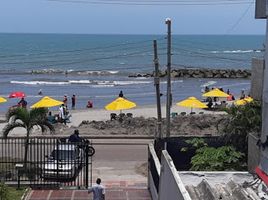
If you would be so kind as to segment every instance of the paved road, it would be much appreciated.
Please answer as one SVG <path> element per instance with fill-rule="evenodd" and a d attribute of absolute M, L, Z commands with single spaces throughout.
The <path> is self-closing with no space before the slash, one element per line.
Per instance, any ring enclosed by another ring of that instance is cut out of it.
<path fill-rule="evenodd" d="M 138 181 L 145 182 L 148 180 L 145 176 L 138 172 L 138 169 L 145 168 L 147 163 L 148 158 L 148 154 L 147 145 L 151 140 L 131 140 L 133 141 L 127 140 L 121 140 L 116 143 L 131 143 L 126 145 L 118 144 L 110 145 L 114 143 L 111 143 L 106 145 L 102 145 L 94 144 L 95 143 L 111 142 L 111 140 L 99 141 L 93 141 L 93 145 L 96 150 L 96 152 L 93 158 L 93 180 L 98 177 L 102 178 L 105 181 L 113 180 L 114 181 Z"/>

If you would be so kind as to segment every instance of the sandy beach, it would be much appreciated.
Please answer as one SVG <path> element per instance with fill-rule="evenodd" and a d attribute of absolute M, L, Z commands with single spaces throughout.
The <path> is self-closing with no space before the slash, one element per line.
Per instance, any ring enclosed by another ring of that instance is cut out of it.
<path fill-rule="evenodd" d="M 83 121 L 87 123 L 94 122 L 103 122 L 110 121 L 110 114 L 114 111 L 108 111 L 104 109 L 96 109 L 92 109 L 82 110 L 70 110 L 71 115 L 71 123 L 67 123 L 67 125 L 59 124 L 55 125 L 56 132 L 54 133 L 57 135 L 63 135 L 70 134 L 76 128 L 83 129 L 81 134 L 90 134 L 90 127 L 82 126 L 78 127 Z M 157 118 L 157 110 L 155 105 L 148 106 L 138 106 L 132 109 L 121 111 L 127 113 L 132 113 L 134 118 L 141 118 L 145 120 L 152 118 Z M 182 112 L 190 113 L 190 108 L 181 107 L 174 105 L 171 110 L 171 112 L 179 113 L 178 115 Z M 26 132 L 24 128 L 15 128 L 8 136 L 24 136 Z M 210 114 L 214 115 L 219 114 L 224 112 L 216 112 L 208 111 L 200 109 L 194 109 L 193 111 L 197 113 L 196 116 L 200 112 L 204 112 L 204 114 Z M 161 108 L 162 114 L 162 118 L 166 118 L 166 107 L 163 105 Z M 41 135 L 40 129 L 35 129 L 31 135 Z M 7 123 L 0 123 L 0 128 L 1 132 L 4 127 Z M 0 119 L 5 119 L 4 113 L 2 113 Z M 113 130 L 115 131 L 119 132 L 113 134 L 119 134 L 123 131 L 118 130 Z M 105 130 L 100 134 L 106 134 Z M 57 111 L 54 111 L 53 114 L 57 114 Z M 120 111 L 113 112 L 119 114 Z M 95 132 L 93 133 L 96 134 L 95 130 L 91 132 Z M 137 133 L 142 134 L 143 133 Z M 153 123 L 155 122 L 150 122 Z M 139 128 L 141 127 L 136 127 Z"/>

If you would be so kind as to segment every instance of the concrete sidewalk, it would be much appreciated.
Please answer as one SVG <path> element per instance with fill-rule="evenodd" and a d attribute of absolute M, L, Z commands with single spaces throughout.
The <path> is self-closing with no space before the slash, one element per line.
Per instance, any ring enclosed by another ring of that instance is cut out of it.
<path fill-rule="evenodd" d="M 116 181 L 118 182 L 108 181 L 110 182 L 105 182 L 106 194 L 106 200 L 151 200 L 151 197 L 149 192 L 147 188 L 147 183 L 142 182 L 138 182 Z M 88 194 L 87 191 L 83 190 L 32 190 L 27 197 L 26 200 L 88 200 L 92 199 L 92 194 Z"/>

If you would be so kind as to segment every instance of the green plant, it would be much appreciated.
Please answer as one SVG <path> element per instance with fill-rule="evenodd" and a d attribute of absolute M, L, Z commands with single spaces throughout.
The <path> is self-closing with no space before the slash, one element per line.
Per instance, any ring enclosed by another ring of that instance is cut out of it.
<path fill-rule="evenodd" d="M 41 127 L 42 132 L 46 131 L 49 128 L 50 132 L 54 132 L 54 128 L 52 124 L 47 120 L 47 114 L 48 110 L 45 108 L 36 108 L 29 110 L 25 108 L 17 107 L 19 108 L 10 108 L 6 115 L 7 120 L 9 123 L 4 127 L 3 132 L 3 138 L 7 138 L 8 135 L 14 128 L 21 127 L 25 128 L 26 130 L 25 150 L 24 155 L 24 166 L 26 167 L 27 162 L 28 146 L 29 140 L 29 136 L 35 125 Z"/>
<path fill-rule="evenodd" d="M 194 139 L 189 139 L 185 141 L 187 144 L 191 145 L 191 148 L 193 148 L 197 149 L 202 147 L 207 146 L 207 144 L 203 138 L 192 138 Z M 189 150 L 189 147 L 184 147 L 180 149 L 182 150 L 180 151 L 185 152 Z"/>
<path fill-rule="evenodd" d="M 240 170 L 244 169 L 245 165 L 243 163 L 244 154 L 235 150 L 233 147 L 229 146 L 224 146 L 222 147 L 217 148 L 211 147 L 202 147 L 196 150 L 196 154 L 192 157 L 191 162 L 192 166 L 190 170 L 203 171 L 214 171 L 235 170 Z"/>
<path fill-rule="evenodd" d="M 261 102 L 257 101 L 253 101 L 242 106 L 233 106 L 224 110 L 229 114 L 229 120 L 225 122 L 224 130 L 223 128 L 224 136 L 225 140 L 228 145 L 230 144 L 237 147 L 240 151 L 241 150 L 246 153 L 247 151 L 247 142 L 248 134 L 252 132 L 260 133 L 261 129 L 261 123 L 262 119 L 261 114 Z"/>
<path fill-rule="evenodd" d="M 195 155 L 191 158 L 191 162 L 192 168 L 191 166 L 190 170 L 201 171 L 213 171 L 236 170 L 244 170 L 245 166 L 246 166 L 244 161 L 245 157 L 245 154 L 235 150 L 235 148 L 231 146 L 224 146 L 217 148 L 212 147 L 208 147 L 208 145 L 203 138 L 194 138 L 192 139 L 186 140 L 185 142 L 190 145 L 189 147 L 185 147 L 181 148 L 181 151 L 184 152 L 188 151 L 190 149 L 194 149 L 195 151 Z"/>

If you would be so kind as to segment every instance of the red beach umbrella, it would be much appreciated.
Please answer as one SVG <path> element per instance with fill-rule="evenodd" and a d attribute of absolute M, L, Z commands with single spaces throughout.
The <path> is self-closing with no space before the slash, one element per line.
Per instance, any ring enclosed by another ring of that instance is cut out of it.
<path fill-rule="evenodd" d="M 9 98 L 21 98 L 26 97 L 25 93 L 20 91 L 15 91 L 17 92 L 12 92 L 9 96 Z"/>

